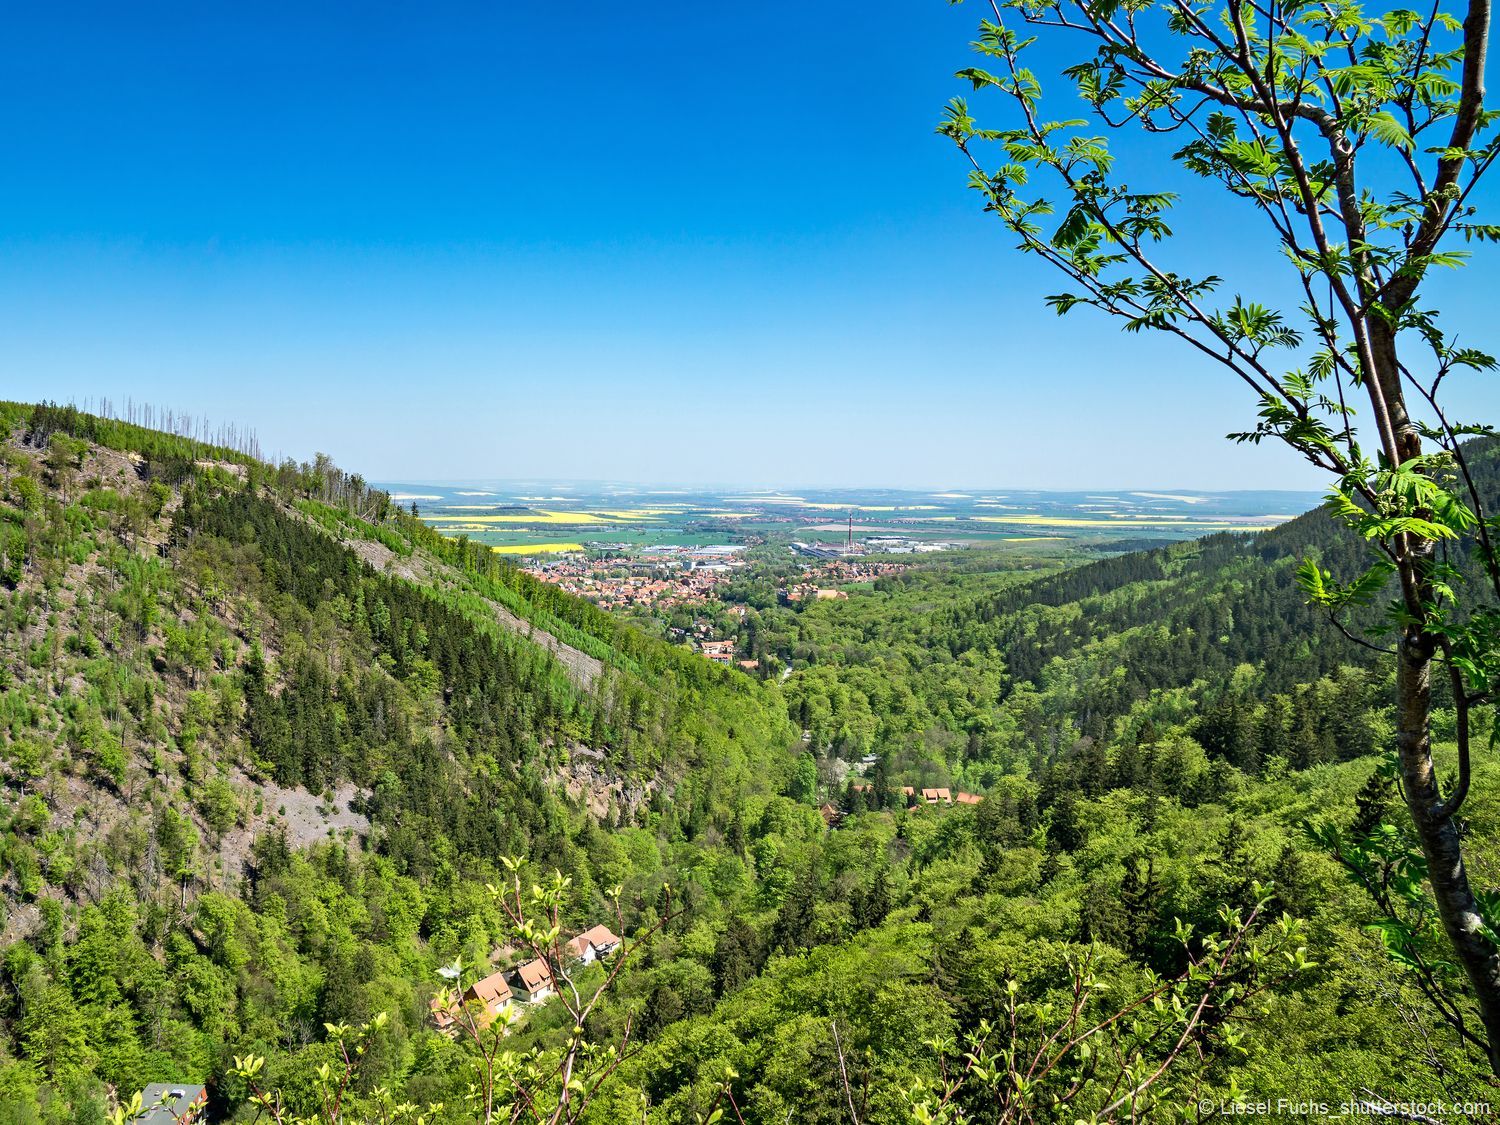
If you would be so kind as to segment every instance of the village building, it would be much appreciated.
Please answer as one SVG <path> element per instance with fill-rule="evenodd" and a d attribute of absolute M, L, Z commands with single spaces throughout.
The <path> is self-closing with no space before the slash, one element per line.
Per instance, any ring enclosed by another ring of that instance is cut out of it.
<path fill-rule="evenodd" d="M 428 1002 L 430 1014 L 437 1030 L 441 1032 L 446 1032 L 456 1024 L 456 1015 L 452 1005 L 445 1005 L 439 997 L 434 996 Z"/>
<path fill-rule="evenodd" d="M 463 993 L 464 1002 L 476 1001 L 484 1005 L 478 1022 L 486 1024 L 493 1020 L 512 999 L 512 991 L 505 979 L 504 972 L 496 972 L 474 983 Z"/>
<path fill-rule="evenodd" d="M 141 1095 L 144 1113 L 136 1120 L 143 1125 L 190 1125 L 201 1120 L 207 1101 L 206 1086 L 169 1083 L 153 1083 L 146 1086 Z"/>
<path fill-rule="evenodd" d="M 709 660 L 717 663 L 728 664 L 734 660 L 735 641 L 731 639 L 723 639 L 721 640 L 706 640 L 701 643 L 700 648 L 703 655 Z"/>
<path fill-rule="evenodd" d="M 745 548 L 735 545 L 695 548 L 668 545 L 643 548 L 640 558 L 616 558 L 614 552 L 629 549 L 625 544 L 612 546 L 600 557 L 584 557 L 574 554 L 537 562 L 525 568 L 525 572 L 606 608 L 664 608 L 716 599 L 716 592 L 744 562 L 736 556 Z M 729 612 L 743 617 L 744 607 L 740 605 L 738 614 L 732 607 Z M 600 551 L 603 545 L 595 545 L 593 550 Z"/>
<path fill-rule="evenodd" d="M 544 959 L 537 958 L 516 968 L 513 972 L 510 984 L 514 995 L 520 1001 L 530 1003 L 540 1003 L 554 994 L 555 984 L 549 967 Z"/>
<path fill-rule="evenodd" d="M 979 805 L 984 799 L 982 795 L 960 791 L 956 793 L 945 787 L 925 788 L 918 791 L 908 785 L 899 790 L 907 799 L 909 806 L 941 804 Z M 866 782 L 851 782 L 851 787 L 855 792 L 868 793 L 872 792 L 872 785 Z"/>
<path fill-rule="evenodd" d="M 620 938 L 601 923 L 572 938 L 567 944 L 567 949 L 572 956 L 586 965 L 607 957 L 620 946 Z"/>

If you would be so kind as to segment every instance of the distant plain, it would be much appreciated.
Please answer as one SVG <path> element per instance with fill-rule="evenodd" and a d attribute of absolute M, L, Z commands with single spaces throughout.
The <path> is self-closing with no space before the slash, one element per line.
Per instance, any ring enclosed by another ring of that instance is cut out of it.
<path fill-rule="evenodd" d="M 1139 540 L 1188 539 L 1223 531 L 1263 531 L 1318 504 L 1317 493 L 1280 491 L 1106 490 L 1080 492 L 971 489 L 936 492 L 877 489 L 803 490 L 679 489 L 598 482 L 506 481 L 502 482 L 382 482 L 399 504 L 416 505 L 422 517 L 447 536 L 463 535 L 511 555 L 541 554 L 606 544 L 628 550 L 655 546 L 760 541 L 838 542 L 848 536 L 851 519 L 856 542 L 877 535 L 979 548 L 1045 541 L 1080 546 Z"/>

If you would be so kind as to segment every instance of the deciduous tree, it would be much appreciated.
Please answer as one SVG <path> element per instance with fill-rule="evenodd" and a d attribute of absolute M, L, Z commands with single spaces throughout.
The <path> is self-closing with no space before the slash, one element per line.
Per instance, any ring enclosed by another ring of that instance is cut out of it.
<path fill-rule="evenodd" d="M 1060 314 L 1086 305 L 1121 319 L 1126 330 L 1164 332 L 1251 387 L 1260 403 L 1259 421 L 1239 441 L 1280 440 L 1331 477 L 1330 510 L 1374 550 L 1369 568 L 1341 582 L 1310 559 L 1299 575 L 1307 592 L 1353 640 L 1386 651 L 1395 664 L 1395 749 L 1409 819 L 1446 937 L 1476 999 L 1492 1068 L 1500 1072 L 1500 957 L 1496 921 L 1468 877 L 1459 815 L 1469 788 L 1471 710 L 1492 702 L 1500 686 L 1499 525 L 1470 468 L 1489 426 L 1451 417 L 1444 383 L 1457 372 L 1492 372 L 1495 359 L 1458 341 L 1422 294 L 1431 270 L 1464 264 L 1464 243 L 1500 241 L 1500 226 L 1482 221 L 1476 190 L 1499 152 L 1483 85 L 1492 9 L 1489 0 L 1470 0 L 1461 16 L 1434 7 L 1381 11 L 1352 0 L 991 0 L 974 47 L 984 61 L 959 75 L 1004 104 L 1002 128 L 981 126 L 963 98 L 952 101 L 938 130 L 954 141 L 971 165 L 971 184 L 1026 251 L 1053 265 L 1071 285 L 1046 300 Z M 1301 305 L 1294 314 L 1225 281 L 1242 263 L 1223 256 L 1212 273 L 1189 274 L 1173 259 L 1172 212 L 1186 203 L 1177 192 L 1128 185 L 1105 134 L 1112 129 L 1161 137 L 1180 171 L 1208 186 L 1190 201 L 1211 209 L 1216 222 L 1240 215 L 1262 222 L 1286 264 L 1283 279 Z M 1083 119 L 1049 118 L 1034 57 L 1038 46 L 1073 53 L 1061 70 L 1083 101 Z M 1433 759 L 1433 676 L 1441 676 L 1456 708 L 1457 773 L 1443 785 Z M 1346 615 L 1389 596 L 1381 641 L 1354 632 Z"/>

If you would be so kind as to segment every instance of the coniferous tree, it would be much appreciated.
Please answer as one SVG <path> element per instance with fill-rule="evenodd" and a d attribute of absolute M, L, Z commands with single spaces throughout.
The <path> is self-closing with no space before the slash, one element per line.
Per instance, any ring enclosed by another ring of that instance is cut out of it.
<path fill-rule="evenodd" d="M 762 960 L 761 944 L 755 929 L 739 915 L 734 913 L 729 919 L 715 946 L 712 962 L 712 969 L 716 987 L 721 994 L 732 992 L 753 978 L 759 971 Z"/>

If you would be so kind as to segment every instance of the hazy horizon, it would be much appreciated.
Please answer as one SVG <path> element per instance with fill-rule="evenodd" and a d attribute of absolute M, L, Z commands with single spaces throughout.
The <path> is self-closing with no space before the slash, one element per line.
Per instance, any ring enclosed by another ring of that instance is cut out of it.
<path fill-rule="evenodd" d="M 857 48 L 843 11 L 777 1 L 750 8 L 505 7 L 443 1 L 418 9 L 272 5 L 252 11 L 168 2 L 142 11 L 107 5 L 17 10 L 0 49 L 0 102 L 12 172 L 0 186 L 0 395 L 23 399 L 133 398 L 255 427 L 267 452 L 303 459 L 322 449 L 368 477 L 448 479 L 545 475 L 598 479 L 822 481 L 822 486 L 996 480 L 1013 487 L 1080 488 L 1165 481 L 1204 487 L 1318 488 L 1322 478 L 1283 448 L 1235 446 L 1222 435 L 1254 427 L 1258 403 L 1237 381 L 1174 340 L 1123 336 L 1111 318 L 1084 309 L 1060 320 L 1043 303 L 1059 279 L 1023 255 L 968 187 L 962 158 L 933 130 L 947 99 L 967 92 L 973 12 L 943 4 L 878 3 L 862 10 Z M 1234 266 L 1226 287 L 1292 307 L 1276 245 L 1252 224 L 1220 221 L 1226 203 L 1170 171 L 1146 137 L 1120 159 L 1184 195 L 1175 250 L 1185 271 Z M 1430 278 L 1427 295 L 1459 324 L 1486 324 L 1494 256 L 1478 245 L 1471 270 Z M 1455 415 L 1486 402 L 1482 377 L 1453 376 Z M 556 121 L 562 105 L 588 126 L 586 142 Z M 712 43 L 714 80 L 699 82 L 702 46 Z M 809 126 L 831 112 L 838 130 Z"/>
<path fill-rule="evenodd" d="M 974 452 L 958 461 L 1011 463 L 1011 470 L 987 473 L 990 484 L 957 468 L 952 475 L 941 475 L 930 465 L 937 455 L 953 460 L 952 432 L 963 432 L 963 420 L 891 415 L 882 422 L 891 432 L 864 438 L 879 449 L 921 447 L 924 455 L 909 477 L 894 479 L 888 457 L 835 458 L 843 473 L 816 478 L 812 468 L 733 478 L 688 475 L 683 466 L 705 460 L 699 447 L 681 455 L 673 452 L 684 444 L 668 433 L 662 442 L 587 453 L 535 449 L 546 423 L 517 428 L 527 444 L 486 455 L 484 441 L 458 442 L 439 433 L 388 434 L 337 414 L 300 411 L 222 413 L 225 388 L 211 388 L 210 395 L 169 395 L 173 385 L 150 379 L 128 394 L 102 381 L 75 395 L 46 381 L 8 378 L 0 386 L 0 397 L 21 401 L 54 401 L 96 411 L 101 400 L 112 402 L 118 416 L 127 400 L 207 420 L 212 427 L 224 423 L 255 435 L 266 461 L 311 461 L 317 453 L 327 453 L 343 468 L 373 481 L 422 484 L 544 481 L 681 488 L 844 489 L 948 490 L 955 489 L 1018 489 L 1047 492 L 1152 489 L 1210 492 L 1322 492 L 1323 478 L 1278 445 L 1250 446 L 1219 439 L 1219 458 L 1209 461 L 1188 452 L 1206 444 L 1202 435 L 1187 440 L 1160 467 L 1121 464 L 1119 477 L 1105 477 L 1097 464 L 1064 457 L 1007 459 Z M 612 470 L 569 476 L 524 471 L 559 459 Z M 512 465 L 452 472 L 440 468 L 456 455 L 467 461 L 489 457 Z M 472 412 L 434 402 L 429 409 L 455 411 L 448 428 L 475 426 Z M 542 414 L 570 405 L 539 394 L 530 407 Z M 1172 467 L 1193 462 L 1199 479 L 1185 484 L 1186 474 Z M 1150 446 L 1160 455 L 1161 442 Z"/>
<path fill-rule="evenodd" d="M 842 10 L 777 1 L 752 7 L 493 6 L 447 0 L 425 6 L 216 8 L 171 1 L 142 10 L 101 4 L 18 9 L 0 46 L 0 107 L 11 172 L 0 185 L 0 395 L 25 399 L 133 398 L 255 427 L 267 452 L 305 458 L 322 449 L 369 477 L 449 479 L 543 475 L 650 480 L 813 480 L 832 484 L 1002 480 L 1010 487 L 1080 488 L 1143 482 L 1301 489 L 1323 479 L 1280 445 L 1235 446 L 1222 435 L 1254 427 L 1258 402 L 1236 379 L 1173 339 L 1122 335 L 1113 319 L 1084 308 L 1060 320 L 1043 303 L 1060 279 L 1023 254 L 967 186 L 964 160 L 933 130 L 948 99 L 967 92 L 973 12 L 946 4 L 875 3 L 861 10 L 857 45 Z M 1170 140 L 1138 136 L 1118 152 L 1123 175 L 1181 193 L 1171 263 L 1277 307 L 1297 306 L 1276 241 L 1251 222 L 1224 222 L 1230 202 L 1170 166 Z M 1488 323 L 1495 255 L 1478 243 L 1470 270 L 1432 275 L 1424 293 L 1457 327 Z M 1482 375 L 1450 378 L 1454 416 L 1474 416 L 1492 397 Z M 706 43 L 715 55 L 710 81 L 700 65 Z"/>
<path fill-rule="evenodd" d="M 664 494 L 709 494 L 728 490 L 787 496 L 796 492 L 829 493 L 891 493 L 942 497 L 1001 492 L 1011 492 L 1029 495 L 1079 495 L 1095 492 L 1102 494 L 1120 493 L 1141 496 L 1170 493 L 1208 497 L 1246 495 L 1301 497 L 1319 497 L 1324 493 L 1314 488 L 1200 488 L 1192 485 L 1108 483 L 1066 488 L 1034 488 L 999 483 L 895 484 L 875 483 L 834 485 L 804 482 L 706 481 L 701 483 L 667 480 L 629 480 L 617 478 L 485 477 L 382 478 L 367 478 L 372 486 L 388 490 L 397 488 L 473 486 L 500 490 L 530 488 L 584 491 L 588 489 L 629 491 Z"/>

